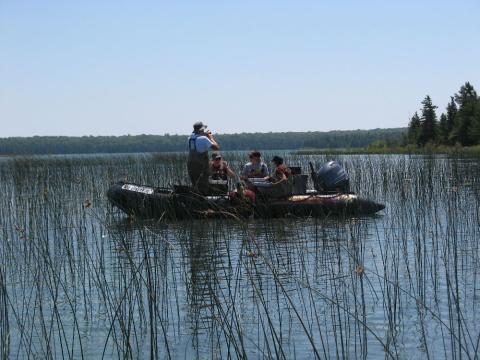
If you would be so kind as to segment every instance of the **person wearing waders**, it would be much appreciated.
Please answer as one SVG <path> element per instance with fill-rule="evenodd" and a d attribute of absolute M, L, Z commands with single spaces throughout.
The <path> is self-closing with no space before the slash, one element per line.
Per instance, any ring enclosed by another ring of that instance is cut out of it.
<path fill-rule="evenodd" d="M 205 195 L 208 194 L 209 188 L 209 163 L 208 150 L 219 150 L 220 148 L 210 131 L 206 131 L 207 126 L 200 122 L 196 122 L 193 126 L 193 132 L 188 139 L 188 143 L 189 153 L 187 165 L 188 169 L 188 173 L 194 190 L 201 194 Z"/>

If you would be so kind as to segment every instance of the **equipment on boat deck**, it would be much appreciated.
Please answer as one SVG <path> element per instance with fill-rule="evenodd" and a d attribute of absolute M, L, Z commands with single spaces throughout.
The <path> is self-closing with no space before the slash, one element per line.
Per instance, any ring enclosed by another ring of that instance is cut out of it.
<path fill-rule="evenodd" d="M 195 192 L 190 186 L 174 185 L 172 189 L 158 188 L 130 183 L 120 182 L 112 185 L 107 193 L 109 201 L 127 214 L 143 218 L 159 218 L 182 219 L 214 217 L 226 218 L 231 217 L 278 217 L 291 216 L 304 217 L 308 216 L 323 217 L 332 215 L 353 216 L 373 214 L 385 208 L 383 205 L 348 192 L 348 177 L 345 171 L 338 163 L 330 162 L 320 169 L 318 173 L 314 171 L 311 164 L 313 182 L 316 190 L 307 190 L 308 175 L 297 173 L 289 177 L 288 181 L 278 184 L 273 184 L 263 179 L 251 178 L 247 184 L 250 190 L 244 190 L 240 183 L 237 187 L 237 191 L 226 194 L 212 194 L 206 196 Z M 245 196 L 246 192 L 252 192 L 252 187 L 256 192 L 256 196 Z"/>
<path fill-rule="evenodd" d="M 346 193 L 350 192 L 349 179 L 348 175 L 345 170 L 338 162 L 334 161 L 330 161 L 322 166 L 318 171 L 315 171 L 312 162 L 309 163 L 311 171 L 311 175 L 315 190 L 316 190 L 320 193 Z"/>

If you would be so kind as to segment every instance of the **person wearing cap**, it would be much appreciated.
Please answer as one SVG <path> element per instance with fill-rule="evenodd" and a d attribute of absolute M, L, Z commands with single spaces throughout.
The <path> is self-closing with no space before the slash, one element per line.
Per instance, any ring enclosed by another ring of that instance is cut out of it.
<path fill-rule="evenodd" d="M 226 161 L 222 160 L 222 156 L 218 153 L 213 153 L 211 157 L 210 166 L 209 191 L 210 194 L 217 195 L 222 195 L 228 193 L 228 177 L 235 177 L 235 174 Z"/>
<path fill-rule="evenodd" d="M 234 177 L 235 175 L 234 171 L 230 168 L 228 163 L 226 161 L 222 160 L 222 156 L 218 153 L 214 152 L 211 157 L 210 166 L 210 174 L 212 179 L 217 180 L 221 179 L 225 180 L 229 177 Z"/>
<path fill-rule="evenodd" d="M 188 173 L 193 186 L 195 190 L 202 194 L 207 194 L 209 190 L 209 165 L 208 150 L 219 150 L 220 148 L 210 131 L 206 131 L 207 126 L 201 122 L 196 122 L 193 126 L 193 131 L 188 140 L 188 145 L 189 153 L 187 165 Z"/>
<path fill-rule="evenodd" d="M 291 172 L 289 168 L 284 165 L 284 159 L 278 156 L 274 156 L 272 159 L 272 163 L 274 164 L 275 168 L 273 176 L 267 177 L 266 178 L 266 179 L 274 184 L 279 184 L 287 181 L 291 174 Z"/>
<path fill-rule="evenodd" d="M 261 152 L 254 150 L 249 153 L 249 157 L 250 161 L 244 167 L 242 171 L 241 178 L 243 180 L 247 180 L 250 178 L 265 178 L 268 174 L 268 170 L 267 166 L 261 159 Z"/>

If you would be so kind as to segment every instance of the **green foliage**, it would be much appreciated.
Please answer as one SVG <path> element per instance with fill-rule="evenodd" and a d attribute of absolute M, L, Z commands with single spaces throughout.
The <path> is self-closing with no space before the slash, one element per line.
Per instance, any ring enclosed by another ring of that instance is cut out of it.
<path fill-rule="evenodd" d="M 445 141 L 441 143 L 444 144 L 451 145 L 455 143 L 453 138 L 452 137 L 454 127 L 455 117 L 458 111 L 458 109 L 453 96 L 452 95 L 450 103 L 447 105 L 446 112 L 446 128 L 445 130 L 447 134 L 445 140 Z"/>
<path fill-rule="evenodd" d="M 472 135 L 476 140 L 475 144 L 480 144 L 480 96 L 477 100 L 476 105 L 474 112 L 474 118 L 472 126 Z"/>
<path fill-rule="evenodd" d="M 445 144 L 447 143 L 449 134 L 448 127 L 447 122 L 448 124 L 447 115 L 443 113 L 442 113 L 440 117 L 440 119 L 438 129 L 438 140 L 441 144 Z"/>
<path fill-rule="evenodd" d="M 375 141 L 367 147 L 369 148 L 367 149 L 387 149 L 389 146 L 387 142 L 388 141 L 382 140 L 379 140 Z"/>
<path fill-rule="evenodd" d="M 425 145 L 429 143 L 435 142 L 437 133 L 437 122 L 435 110 L 438 106 L 433 105 L 431 98 L 427 95 L 422 102 L 423 107 L 422 110 L 421 125 L 419 139 L 419 145 Z"/>
<path fill-rule="evenodd" d="M 463 146 L 470 146 L 479 143 L 479 138 L 474 133 L 474 129 L 476 126 L 477 121 L 475 118 L 477 112 L 478 100 L 476 92 L 471 84 L 468 82 L 463 85 L 455 96 L 455 100 L 459 108 L 455 118 L 453 133 L 453 139 L 458 142 Z"/>
<path fill-rule="evenodd" d="M 427 95 L 422 102 L 421 118 L 415 113 L 410 122 L 407 133 L 407 143 L 418 146 L 425 146 L 428 144 L 448 145 L 459 144 L 462 146 L 469 146 L 480 144 L 480 99 L 472 85 L 467 81 L 450 101 L 446 108 L 446 112 L 440 116 L 440 122 L 437 122 L 436 111 L 437 106 L 433 105 L 431 98 Z"/>
<path fill-rule="evenodd" d="M 108 153 L 161 152 L 167 152 L 186 151 L 187 135 L 144 135 L 132 136 L 124 136 L 52 137 L 6 138 L 0 139 L 0 154 L 53 154 Z M 405 128 L 360 130 L 346 131 L 314 132 L 258 133 L 220 134 L 215 137 L 223 150 L 248 150 L 252 149 L 273 150 L 292 150 L 304 148 L 320 148 L 324 149 L 353 148 L 365 147 L 377 140 L 383 140 L 390 144 L 397 143 L 406 132 Z"/>
<path fill-rule="evenodd" d="M 408 129 L 407 136 L 408 143 L 416 145 L 418 145 L 420 141 L 421 127 L 421 122 L 417 112 L 415 112 L 415 113 L 411 119 Z"/>

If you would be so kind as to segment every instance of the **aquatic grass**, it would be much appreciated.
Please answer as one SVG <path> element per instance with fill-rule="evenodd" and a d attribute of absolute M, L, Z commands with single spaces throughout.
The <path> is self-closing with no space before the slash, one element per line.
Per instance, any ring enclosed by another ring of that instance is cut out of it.
<path fill-rule="evenodd" d="M 0 354 L 2 358 L 6 358 L 9 353 L 9 347 L 10 339 L 9 341 L 10 333 L 9 326 L 8 307 L 6 286 L 6 282 L 4 276 L 4 272 L 1 266 L 0 269 L 0 329 Z"/>
<path fill-rule="evenodd" d="M 184 357 L 207 358 L 381 358 L 388 357 L 475 358 L 478 352 L 480 331 L 477 325 L 479 254 L 479 178 L 478 161 L 459 157 L 421 156 L 345 155 L 337 158 L 350 173 L 353 191 L 388 204 L 384 214 L 376 217 L 346 219 L 338 218 L 311 219 L 241 220 L 232 215 L 229 220 L 155 221 L 128 220 L 106 201 L 105 192 L 112 182 L 123 179 L 137 183 L 164 186 L 186 182 L 185 154 L 154 155 L 65 157 L 59 158 L 22 158 L 3 161 L 0 167 L 0 217 L 1 221 L 0 272 L 0 338 L 3 357 L 82 358 L 100 357 L 111 358 L 175 358 Z M 294 155 L 281 153 L 289 164 L 301 165 L 306 172 L 309 160 L 318 165 L 332 159 L 328 156 Z M 238 173 L 246 157 L 240 153 L 225 153 L 225 157 Z"/>

